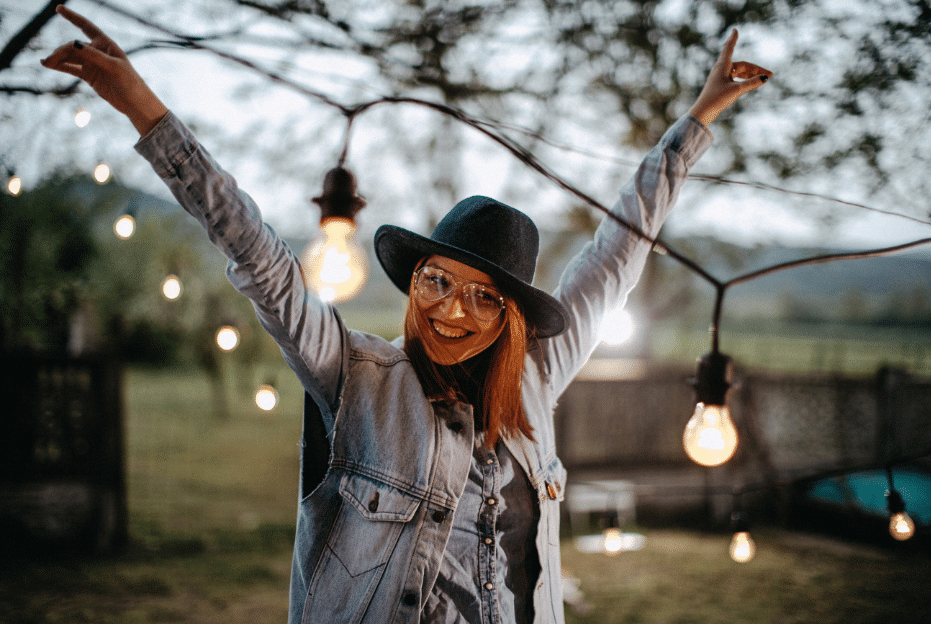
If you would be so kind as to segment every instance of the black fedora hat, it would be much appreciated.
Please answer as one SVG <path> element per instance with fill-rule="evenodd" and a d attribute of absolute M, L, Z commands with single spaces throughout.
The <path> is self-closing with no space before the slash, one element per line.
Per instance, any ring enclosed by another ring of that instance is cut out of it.
<path fill-rule="evenodd" d="M 519 211 L 489 197 L 473 196 L 459 202 L 438 224 L 429 239 L 397 226 L 384 225 L 377 230 L 374 241 L 376 256 L 392 281 L 403 293 L 409 291 L 411 277 L 420 258 L 432 255 L 439 255 L 461 262 L 488 274 L 499 288 L 519 303 L 529 327 L 539 337 L 550 337 L 561 333 L 567 325 L 568 315 L 562 304 L 550 295 L 532 286 L 539 246 L 538 231 L 531 219 Z"/>

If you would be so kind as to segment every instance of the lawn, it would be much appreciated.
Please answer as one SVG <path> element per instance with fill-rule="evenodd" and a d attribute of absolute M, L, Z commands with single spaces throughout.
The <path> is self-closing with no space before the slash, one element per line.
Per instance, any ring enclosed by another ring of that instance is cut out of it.
<path fill-rule="evenodd" d="M 246 380 L 240 385 L 229 383 L 230 418 L 220 421 L 213 415 L 211 385 L 197 372 L 158 372 L 131 370 L 126 375 L 127 460 L 130 516 L 130 547 L 122 554 L 98 559 L 74 557 L 56 560 L 3 560 L 0 569 L 0 623 L 15 624 L 58 622 L 223 624 L 285 622 L 295 504 L 302 391 L 286 372 L 275 371 L 281 387 L 282 403 L 273 413 L 261 412 L 250 399 L 255 383 L 251 372 L 233 370 L 230 379 Z M 644 549 L 615 556 L 580 553 L 567 538 L 562 551 L 565 574 L 578 579 L 584 602 L 566 613 L 571 623 L 830 623 L 931 622 L 927 586 L 931 565 L 927 554 L 902 549 L 886 550 L 774 529 L 761 529 L 757 535 L 758 557 L 746 564 L 736 564 L 727 557 L 727 536 L 691 530 L 638 527 L 646 537 Z"/>

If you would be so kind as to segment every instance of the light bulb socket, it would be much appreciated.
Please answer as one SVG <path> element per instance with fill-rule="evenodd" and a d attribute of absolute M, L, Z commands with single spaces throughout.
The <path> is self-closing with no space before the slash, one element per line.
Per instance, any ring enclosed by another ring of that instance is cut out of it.
<path fill-rule="evenodd" d="M 696 377 L 690 380 L 696 391 L 696 402 L 708 405 L 716 405 L 721 406 L 725 405 L 727 392 L 731 386 L 730 380 L 732 367 L 732 361 L 730 357 L 717 351 L 713 351 L 701 357 L 698 361 Z"/>
<path fill-rule="evenodd" d="M 732 533 L 745 532 L 749 532 L 749 526 L 744 514 L 740 511 L 734 511 L 731 515 L 730 521 Z"/>
<path fill-rule="evenodd" d="M 905 512 L 905 507 L 904 500 L 898 491 L 894 489 L 892 489 L 886 492 L 887 506 L 890 515 Z"/>
<path fill-rule="evenodd" d="M 311 199 L 321 208 L 321 222 L 327 219 L 335 217 L 348 219 L 354 221 L 357 213 L 366 205 L 366 201 L 357 194 L 357 184 L 354 176 L 348 169 L 338 166 L 329 170 L 325 175 L 322 194 Z"/>

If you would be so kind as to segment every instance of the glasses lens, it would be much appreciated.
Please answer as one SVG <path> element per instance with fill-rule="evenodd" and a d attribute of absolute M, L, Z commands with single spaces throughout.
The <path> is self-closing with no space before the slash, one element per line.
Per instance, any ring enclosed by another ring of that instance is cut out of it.
<path fill-rule="evenodd" d="M 484 321 L 489 321 L 495 319 L 501 312 L 504 307 L 503 297 L 491 288 L 474 283 L 470 283 L 462 289 L 464 296 L 473 315 L 478 319 Z"/>
<path fill-rule="evenodd" d="M 416 285 L 418 294 L 428 301 L 435 301 L 443 298 L 449 295 L 455 288 L 455 282 L 453 278 L 441 270 L 433 267 L 424 267 L 419 271 Z"/>
<path fill-rule="evenodd" d="M 488 322 L 496 318 L 504 308 L 504 299 L 498 292 L 491 288 L 470 281 L 463 286 L 463 301 L 470 313 L 479 320 Z M 435 267 L 426 266 L 418 271 L 415 287 L 419 296 L 427 301 L 437 301 L 449 296 L 455 291 L 457 282 L 455 277 Z"/>

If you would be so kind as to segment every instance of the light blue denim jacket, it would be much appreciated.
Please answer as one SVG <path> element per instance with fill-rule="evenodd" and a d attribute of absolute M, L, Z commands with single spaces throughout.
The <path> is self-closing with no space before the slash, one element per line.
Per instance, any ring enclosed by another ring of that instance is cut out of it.
<path fill-rule="evenodd" d="M 331 447 L 330 465 L 322 482 L 299 503 L 291 585 L 290 624 L 319 622 L 328 624 L 416 622 L 436 577 L 472 459 L 473 423 L 471 405 L 428 401 L 399 341 L 391 342 L 346 328 L 335 310 L 306 290 L 296 256 L 262 219 L 256 205 L 218 165 L 171 112 L 135 146 L 172 191 L 179 203 L 205 227 L 211 240 L 229 259 L 227 274 L 232 285 L 251 299 L 261 323 L 280 346 L 285 359 L 319 407 Z M 606 218 L 591 241 L 569 264 L 554 295 L 569 310 L 569 330 L 532 348 L 525 361 L 522 390 L 523 404 L 537 441 L 522 438 L 505 440 L 537 494 L 541 510 L 536 543 L 542 568 L 533 597 L 536 622 L 563 623 L 559 533 L 559 502 L 563 497 L 567 475 L 556 454 L 552 413 L 557 399 L 595 348 L 602 314 L 623 303 L 642 271 L 650 246 Z M 694 118 L 686 115 L 670 128 L 624 187 L 613 211 L 654 236 L 672 207 L 691 166 L 711 144 L 711 133 Z"/>

